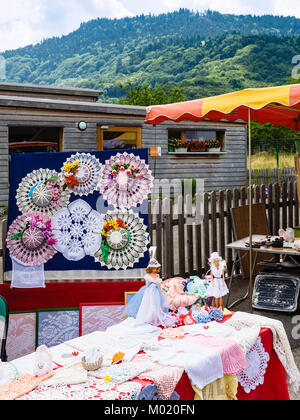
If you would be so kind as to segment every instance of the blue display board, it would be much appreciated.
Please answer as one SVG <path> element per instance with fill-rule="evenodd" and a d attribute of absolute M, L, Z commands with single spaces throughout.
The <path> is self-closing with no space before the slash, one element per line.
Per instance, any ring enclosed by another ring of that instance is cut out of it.
<path fill-rule="evenodd" d="M 72 155 L 77 153 L 77 150 L 72 152 L 47 153 L 17 154 L 11 154 L 10 171 L 10 189 L 9 198 L 8 227 L 21 214 L 16 203 L 16 192 L 20 183 L 25 176 L 33 171 L 42 168 L 60 171 L 67 159 Z M 79 261 L 68 261 L 62 254 L 58 253 L 52 259 L 45 264 L 45 270 L 49 271 L 104 270 L 108 268 L 100 265 L 100 263 L 94 261 L 93 256 L 87 256 Z M 81 151 L 93 154 L 103 164 L 112 156 L 117 154 L 127 152 L 124 150 L 114 150 L 110 151 Z M 71 194 L 70 202 L 80 198 L 84 200 L 96 211 L 100 193 L 95 192 L 86 196 L 79 197 L 78 195 Z M 147 202 L 132 210 L 139 213 L 148 229 L 148 216 L 147 211 L 143 211 L 147 208 Z M 132 153 L 144 160 L 148 164 L 148 149 L 135 149 L 126 151 Z M 132 269 L 145 268 L 149 260 L 149 253 L 146 253 Z M 11 271 L 12 267 L 8 251 L 7 251 L 5 268 L 5 272 Z M 102 214 L 113 208 L 104 203 L 104 211 L 100 210 Z"/>

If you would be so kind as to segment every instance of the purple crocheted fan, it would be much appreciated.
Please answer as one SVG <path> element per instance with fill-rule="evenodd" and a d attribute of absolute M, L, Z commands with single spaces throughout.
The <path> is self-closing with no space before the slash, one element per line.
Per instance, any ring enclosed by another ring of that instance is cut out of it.
<path fill-rule="evenodd" d="M 7 236 L 7 248 L 9 249 L 10 255 L 18 260 L 25 265 L 30 266 L 38 266 L 50 260 L 57 252 L 53 246 L 55 242 L 52 236 L 51 221 L 43 214 L 36 212 L 30 212 L 18 216 L 12 223 L 9 228 Z"/>
<path fill-rule="evenodd" d="M 103 196 L 103 199 L 107 201 L 109 205 L 112 205 L 116 208 L 123 208 L 128 209 L 142 203 L 147 198 L 151 191 L 153 184 L 153 177 L 148 165 L 138 156 L 126 152 L 122 153 L 119 153 L 109 159 L 105 163 L 102 175 L 98 185 L 98 189 Z"/>

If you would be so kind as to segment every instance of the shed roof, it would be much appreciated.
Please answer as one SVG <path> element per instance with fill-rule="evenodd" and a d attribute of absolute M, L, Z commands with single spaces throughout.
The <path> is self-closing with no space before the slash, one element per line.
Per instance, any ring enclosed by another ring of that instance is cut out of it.
<path fill-rule="evenodd" d="M 54 99 L 26 96 L 18 96 L 2 95 L 0 91 L 0 106 L 44 109 L 53 110 L 62 110 L 71 112 L 75 111 L 85 113 L 97 113 L 118 114 L 131 115 L 145 117 L 146 115 L 146 107 L 126 105 L 112 104 L 97 102 L 80 101 L 61 99 Z"/>
<path fill-rule="evenodd" d="M 94 102 L 98 100 L 99 96 L 103 93 L 99 90 L 71 87 L 65 87 L 42 85 L 28 84 L 24 84 L 4 82 L 0 82 L 0 94 L 16 96 L 31 96 L 44 98 L 45 96 L 50 97 L 52 96 L 71 99 L 82 99 L 88 100 Z"/>

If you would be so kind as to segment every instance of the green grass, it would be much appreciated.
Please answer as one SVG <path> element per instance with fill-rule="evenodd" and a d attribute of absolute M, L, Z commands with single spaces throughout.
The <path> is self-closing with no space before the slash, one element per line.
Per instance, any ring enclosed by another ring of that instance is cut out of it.
<path fill-rule="evenodd" d="M 251 156 L 251 163 L 252 169 L 266 169 L 277 168 L 277 161 L 276 154 L 274 153 L 265 152 L 261 152 L 255 154 Z M 291 153 L 281 153 L 283 154 L 279 154 L 279 166 L 280 168 L 287 167 L 293 167 L 294 165 L 294 158 L 295 154 Z M 248 169 L 249 167 L 249 157 L 248 159 Z"/>

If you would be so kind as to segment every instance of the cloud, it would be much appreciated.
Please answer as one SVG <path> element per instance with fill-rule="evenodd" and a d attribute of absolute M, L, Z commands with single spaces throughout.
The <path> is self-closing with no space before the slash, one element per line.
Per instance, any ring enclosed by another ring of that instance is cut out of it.
<path fill-rule="evenodd" d="M 39 42 L 46 38 L 67 34 L 78 28 L 81 23 L 98 17 L 117 18 L 151 13 L 156 14 L 186 8 L 202 11 L 209 9 L 224 13 L 241 14 L 254 14 L 259 15 L 263 14 L 290 15 L 300 17 L 300 0 L 291 0 L 287 3 L 280 0 L 250 0 L 246 2 L 242 0 L 153 0 L 149 1 L 143 0 L 18 0 L 0 0 L 0 51 L 12 49 Z"/>
<path fill-rule="evenodd" d="M 54 36 L 60 36 L 71 32 L 79 27 L 81 23 L 98 17 L 119 18 L 126 16 L 131 16 L 132 12 L 125 7 L 126 1 L 116 0 L 29 0 L 12 0 L 8 2 L 4 0 L 0 0 L 0 51 L 21 47 L 30 44 L 39 42 L 44 39 Z"/>

